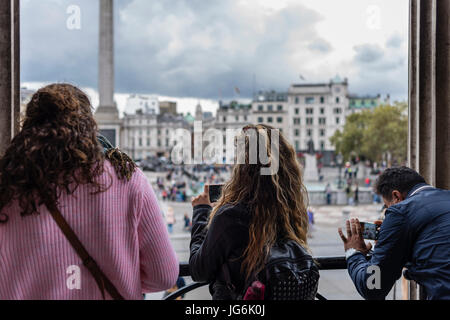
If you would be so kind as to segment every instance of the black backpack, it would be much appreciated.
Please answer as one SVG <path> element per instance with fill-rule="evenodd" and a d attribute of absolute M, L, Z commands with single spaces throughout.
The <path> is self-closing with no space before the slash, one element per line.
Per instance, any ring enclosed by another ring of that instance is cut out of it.
<path fill-rule="evenodd" d="M 311 255 L 300 245 L 294 241 L 290 240 L 278 243 L 271 249 L 264 269 L 258 275 L 255 279 L 265 285 L 265 300 L 286 300 L 290 301 L 297 300 L 314 300 L 318 290 L 319 276 L 319 270 Z"/>
<path fill-rule="evenodd" d="M 284 300 L 288 301 L 303 300 L 314 300 L 317 294 L 320 275 L 319 270 L 312 256 L 299 244 L 291 240 L 279 242 L 271 249 L 267 260 L 264 269 L 255 276 L 250 279 L 245 286 L 244 292 L 239 293 L 233 292 L 234 287 L 231 283 L 231 279 L 228 268 L 225 263 L 224 272 L 228 288 L 231 292 L 230 298 L 234 300 L 240 300 L 244 299 L 246 292 L 256 280 L 265 286 L 264 300 Z"/>

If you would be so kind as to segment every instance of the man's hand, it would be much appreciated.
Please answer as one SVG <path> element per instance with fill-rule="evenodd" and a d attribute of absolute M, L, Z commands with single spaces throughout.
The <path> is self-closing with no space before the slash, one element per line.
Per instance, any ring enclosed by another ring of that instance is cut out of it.
<path fill-rule="evenodd" d="M 358 219 L 352 219 L 351 222 L 349 221 L 346 222 L 347 236 L 346 238 L 343 233 L 341 228 L 338 229 L 339 234 L 344 244 L 345 251 L 352 248 L 363 253 L 365 256 L 369 252 L 372 247 L 371 243 L 367 246 L 362 236 L 362 232 L 361 225 Z"/>
<path fill-rule="evenodd" d="M 207 205 L 212 206 L 209 195 L 209 185 L 205 185 L 204 188 L 204 192 L 198 196 L 194 198 L 192 198 L 192 206 L 194 207 L 200 205 Z"/>

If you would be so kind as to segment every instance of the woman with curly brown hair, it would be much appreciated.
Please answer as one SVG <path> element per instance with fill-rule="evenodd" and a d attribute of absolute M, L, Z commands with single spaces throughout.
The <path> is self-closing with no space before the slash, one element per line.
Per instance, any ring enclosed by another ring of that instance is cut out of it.
<path fill-rule="evenodd" d="M 209 282 L 213 299 L 222 300 L 230 300 L 241 299 L 252 296 L 249 300 L 274 299 L 295 300 L 314 299 L 317 292 L 319 274 L 316 266 L 308 251 L 307 237 L 309 222 L 307 212 L 307 193 L 302 181 L 301 170 L 294 150 L 284 137 L 282 133 L 267 125 L 249 125 L 244 128 L 238 137 L 237 160 L 230 179 L 223 187 L 222 194 L 216 204 L 210 204 L 209 187 L 205 185 L 205 192 L 191 201 L 194 208 L 190 260 L 190 269 L 194 281 Z M 270 266 L 276 266 L 275 274 Z"/>
<path fill-rule="evenodd" d="M 155 195 L 144 174 L 134 167 L 132 160 L 114 148 L 103 153 L 89 99 L 81 90 L 69 84 L 53 84 L 41 89 L 34 94 L 27 107 L 26 115 L 21 132 L 16 136 L 0 161 L 0 299 L 58 299 L 142 299 L 142 293 L 162 291 L 173 286 L 178 276 L 178 262 L 170 241 Z M 74 245 L 74 236 L 81 244 Z M 83 250 L 86 257 L 82 262 Z M 116 290 L 113 296 L 111 287 Z"/>

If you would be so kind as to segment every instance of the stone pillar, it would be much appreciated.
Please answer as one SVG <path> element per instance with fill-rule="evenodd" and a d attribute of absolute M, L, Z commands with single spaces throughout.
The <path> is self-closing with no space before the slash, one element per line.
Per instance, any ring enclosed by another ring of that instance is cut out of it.
<path fill-rule="evenodd" d="M 439 188 L 450 189 L 450 67 L 450 20 L 450 0 L 410 0 L 410 50 L 409 83 L 409 166 L 422 174 L 429 184 Z M 423 290 L 418 289 L 413 282 L 409 287 L 409 299 L 424 298 Z"/>
<path fill-rule="evenodd" d="M 115 108 L 114 99 L 114 20 L 113 13 L 114 15 L 113 0 L 100 0 L 100 10 L 99 41 L 99 81 L 98 86 L 100 102 L 99 108 Z"/>
<path fill-rule="evenodd" d="M 99 44 L 99 73 L 98 88 L 100 101 L 99 106 L 96 112 L 95 118 L 98 124 L 100 133 L 104 135 L 114 146 L 120 145 L 120 138 L 121 122 L 119 118 L 119 113 L 116 105 L 114 101 L 114 29 L 114 0 L 100 0 Z"/>
<path fill-rule="evenodd" d="M 410 0 L 410 69 L 409 106 L 410 110 L 409 165 L 420 172 L 430 184 L 440 188 L 450 189 L 450 165 L 448 159 L 450 159 L 450 37 L 449 31 L 450 27 L 450 0 Z"/>
<path fill-rule="evenodd" d="M 436 4 L 436 142 L 436 177 L 435 182 L 437 187 L 446 189 L 450 189 L 450 0 L 439 0 Z"/>
<path fill-rule="evenodd" d="M 19 20 L 20 18 L 20 11 L 19 0 L 5 0 L 0 7 L 0 102 L 0 157 L 9 145 L 12 138 L 19 132 L 20 104 L 20 36 Z"/>

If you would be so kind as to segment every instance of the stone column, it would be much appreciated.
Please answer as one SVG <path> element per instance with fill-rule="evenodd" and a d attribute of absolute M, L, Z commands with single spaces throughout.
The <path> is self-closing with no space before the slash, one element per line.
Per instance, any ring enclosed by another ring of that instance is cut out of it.
<path fill-rule="evenodd" d="M 114 23 L 113 14 L 114 16 L 113 0 L 100 0 L 100 10 L 99 41 L 99 81 L 98 85 L 100 102 L 100 108 L 115 108 L 114 99 Z"/>
<path fill-rule="evenodd" d="M 426 179 L 428 183 L 440 188 L 450 189 L 450 165 L 448 159 L 450 159 L 450 45 L 450 0 L 410 0 L 410 8 L 411 12 L 410 23 L 410 81 L 409 96 L 410 118 L 409 161 L 411 168 L 418 170 Z"/>
<path fill-rule="evenodd" d="M 429 184 L 439 188 L 450 189 L 450 45 L 450 0 L 410 0 L 410 55 L 409 78 L 409 166 L 422 174 Z M 422 288 L 417 288 L 413 282 L 409 287 L 409 298 L 414 299 L 425 297 Z"/>
<path fill-rule="evenodd" d="M 450 0 L 439 0 L 436 4 L 436 142 L 436 177 L 435 182 L 437 187 L 446 189 L 450 189 Z"/>
<path fill-rule="evenodd" d="M 99 75 L 98 86 L 100 103 L 95 115 L 95 118 L 98 124 L 100 133 L 106 137 L 114 146 L 119 146 L 120 142 L 120 138 L 121 122 L 119 118 L 119 113 L 116 105 L 114 101 L 114 0 L 100 0 L 99 44 Z"/>
<path fill-rule="evenodd" d="M 0 102 L 0 157 L 9 145 L 11 140 L 19 131 L 20 103 L 20 34 L 19 21 L 20 13 L 19 0 L 5 0 L 0 7 Z"/>

